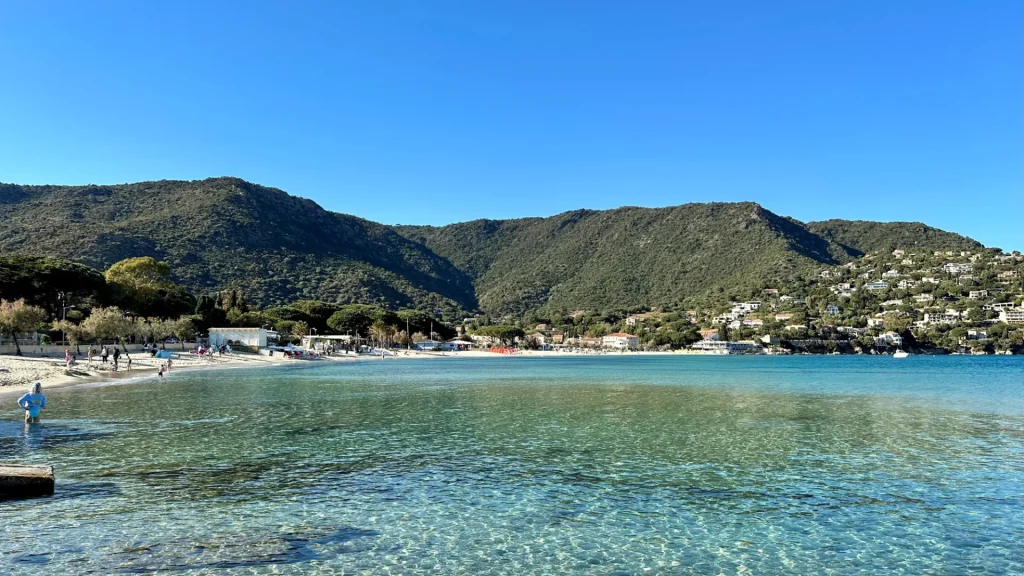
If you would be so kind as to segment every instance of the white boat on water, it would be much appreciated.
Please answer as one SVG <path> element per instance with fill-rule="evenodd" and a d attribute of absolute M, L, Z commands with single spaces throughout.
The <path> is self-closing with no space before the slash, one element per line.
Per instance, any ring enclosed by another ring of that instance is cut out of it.
<path fill-rule="evenodd" d="M 907 352 L 903 350 L 898 350 L 894 352 L 893 357 L 896 358 L 905 358 L 911 355 Z"/>

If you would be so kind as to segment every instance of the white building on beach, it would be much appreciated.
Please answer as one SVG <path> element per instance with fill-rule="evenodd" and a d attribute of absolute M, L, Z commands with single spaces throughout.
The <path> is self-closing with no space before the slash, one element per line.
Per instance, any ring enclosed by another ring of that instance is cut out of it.
<path fill-rule="evenodd" d="M 602 339 L 602 345 L 606 347 L 618 349 L 635 349 L 639 348 L 639 338 L 638 336 L 625 333 L 615 333 L 604 336 Z"/>
<path fill-rule="evenodd" d="M 276 336 L 275 332 L 269 331 L 263 328 L 209 328 L 209 344 L 212 346 L 218 346 L 228 344 L 242 345 L 257 348 L 265 348 L 268 344 L 268 338 L 272 335 Z"/>

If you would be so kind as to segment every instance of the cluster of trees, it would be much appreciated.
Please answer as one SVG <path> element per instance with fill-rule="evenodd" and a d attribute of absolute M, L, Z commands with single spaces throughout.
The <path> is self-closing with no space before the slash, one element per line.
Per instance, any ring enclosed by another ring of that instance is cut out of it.
<path fill-rule="evenodd" d="M 73 345 L 99 340 L 155 342 L 173 336 L 182 341 L 189 340 L 213 327 L 261 327 L 275 330 L 286 339 L 311 334 L 347 334 L 369 338 L 384 346 L 437 338 L 450 340 L 456 333 L 450 325 L 436 320 L 433 315 L 417 309 L 390 310 L 381 306 L 358 304 L 338 304 L 312 300 L 302 300 L 262 310 L 248 302 L 241 291 L 234 289 L 194 297 L 171 280 L 172 270 L 167 264 L 150 257 L 130 258 L 116 263 L 103 273 L 78 264 L 48 258 L 4 257 L 0 259 L 0 332 L 17 342 L 16 335 L 48 331 Z"/>
<path fill-rule="evenodd" d="M 61 332 L 71 346 L 79 347 L 81 343 L 98 342 L 119 343 L 123 346 L 130 338 L 146 343 L 156 343 L 172 336 L 177 337 L 184 347 L 184 341 L 193 339 L 197 333 L 190 318 L 167 319 L 130 317 L 117 307 L 95 308 L 80 324 L 66 319 L 52 321 L 50 325 L 45 324 L 46 312 L 40 307 L 29 304 L 23 299 L 12 301 L 0 300 L 0 331 L 15 343 L 17 355 L 22 354 L 18 336 L 47 329 Z"/>

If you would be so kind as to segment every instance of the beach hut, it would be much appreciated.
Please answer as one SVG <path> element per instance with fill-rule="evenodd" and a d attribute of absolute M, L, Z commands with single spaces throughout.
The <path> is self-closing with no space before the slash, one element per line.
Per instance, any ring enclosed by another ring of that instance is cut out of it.
<path fill-rule="evenodd" d="M 464 340 L 453 340 L 443 343 L 442 349 L 449 351 L 465 351 L 470 349 L 474 344 L 473 342 Z"/>

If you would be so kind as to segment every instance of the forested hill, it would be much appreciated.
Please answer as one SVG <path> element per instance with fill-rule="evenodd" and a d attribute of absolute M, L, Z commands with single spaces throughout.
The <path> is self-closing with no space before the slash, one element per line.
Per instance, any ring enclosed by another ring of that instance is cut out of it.
<path fill-rule="evenodd" d="M 102 269 L 119 260 L 135 256 L 151 256 L 170 263 L 176 280 L 196 294 L 227 287 L 239 287 L 251 302 L 266 305 L 303 298 L 343 302 L 370 302 L 392 306 L 435 306 L 454 309 L 476 309 L 476 302 L 469 277 L 422 245 L 397 234 L 392 228 L 351 216 L 328 212 L 312 201 L 233 178 L 219 178 L 200 181 L 165 181 L 107 186 L 32 186 L 0 185 L 0 253 L 63 257 Z"/>
<path fill-rule="evenodd" d="M 711 294 L 726 292 L 741 295 L 776 285 L 821 264 L 841 264 L 860 254 L 859 247 L 870 245 L 914 246 L 934 242 L 943 248 L 958 245 L 978 247 L 972 240 L 931 228 L 925 237 L 917 238 L 917 228 L 885 225 L 861 233 L 862 227 L 841 228 L 840 221 L 831 221 L 831 230 L 845 230 L 843 245 L 795 220 L 779 216 L 753 203 L 710 203 L 653 209 L 628 207 L 604 211 L 579 210 L 550 217 L 499 221 L 481 220 L 441 227 L 407 226 L 397 228 L 405 235 L 424 244 L 473 277 L 481 308 L 497 314 L 518 314 L 541 306 L 554 310 L 598 309 L 672 305 L 692 306 Z"/>
<path fill-rule="evenodd" d="M 388 226 L 324 210 L 314 202 L 234 178 L 218 178 L 199 181 L 165 181 L 106 186 L 25 186 L 0 184 L 0 253 L 67 258 L 102 270 L 122 258 L 151 255 L 170 264 L 176 281 L 195 294 L 236 287 L 255 305 L 274 305 L 301 299 L 382 304 L 391 307 L 443 308 L 452 315 L 477 309 L 496 315 L 517 314 L 541 308 L 567 310 L 625 308 L 692 304 L 710 296 L 759 290 L 826 264 L 840 264 L 866 251 L 901 247 L 978 248 L 974 240 L 918 224 L 831 221 L 808 224 L 777 215 L 753 203 L 690 204 L 658 209 L 627 207 L 604 211 L 580 210 L 549 217 L 497 221 L 481 220 L 440 227 Z"/>
<path fill-rule="evenodd" d="M 981 243 L 967 237 L 935 228 L 919 222 L 887 222 L 855 221 L 834 219 L 825 221 L 808 223 L 807 228 L 812 232 L 844 246 L 849 253 L 859 255 L 870 252 L 887 252 L 900 248 L 904 249 L 923 248 L 935 250 L 976 250 L 983 247 Z"/>

